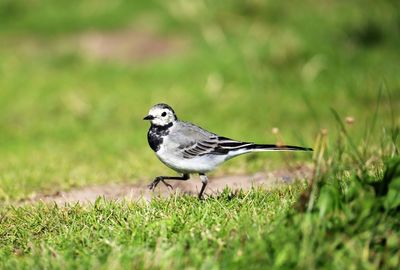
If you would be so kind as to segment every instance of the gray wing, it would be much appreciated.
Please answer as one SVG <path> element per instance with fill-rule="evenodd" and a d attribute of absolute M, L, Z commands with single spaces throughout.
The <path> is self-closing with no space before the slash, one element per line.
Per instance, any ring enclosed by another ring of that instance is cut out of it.
<path fill-rule="evenodd" d="M 223 137 L 217 135 L 213 133 L 207 131 L 197 126 L 190 123 L 184 122 L 179 122 L 179 123 L 173 133 L 174 134 L 170 134 L 172 140 L 176 142 L 179 145 L 178 150 L 182 153 L 184 158 L 190 159 L 195 157 L 209 154 L 218 155 L 226 155 L 229 151 L 238 149 L 247 146 L 251 145 L 251 143 L 246 143 L 233 140 Z"/>

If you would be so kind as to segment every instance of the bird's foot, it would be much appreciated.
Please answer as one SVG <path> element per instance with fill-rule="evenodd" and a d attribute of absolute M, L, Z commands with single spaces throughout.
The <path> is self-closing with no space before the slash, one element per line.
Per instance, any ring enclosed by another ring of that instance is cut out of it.
<path fill-rule="evenodd" d="M 159 183 L 162 179 L 162 178 L 157 177 L 152 181 L 154 182 L 151 182 L 148 186 L 148 187 L 150 190 L 154 190 Z"/>
<path fill-rule="evenodd" d="M 172 189 L 173 189 L 173 186 L 169 184 L 166 182 L 165 181 L 162 177 L 156 177 L 153 182 L 148 185 L 148 187 L 150 190 L 154 190 L 159 183 L 160 182 L 161 182 L 168 187 Z"/>
<path fill-rule="evenodd" d="M 172 185 L 168 183 L 163 180 L 162 181 L 164 184 L 166 186 L 172 190 L 173 190 L 173 186 Z"/>

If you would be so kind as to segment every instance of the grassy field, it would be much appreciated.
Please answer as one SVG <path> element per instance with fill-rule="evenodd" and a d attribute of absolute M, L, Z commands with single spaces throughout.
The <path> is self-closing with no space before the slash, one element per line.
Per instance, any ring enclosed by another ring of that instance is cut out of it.
<path fill-rule="evenodd" d="M 395 268 L 399 267 L 399 171 L 398 148 L 400 93 L 400 5 L 395 1 L 307 1 L 286 3 L 278 1 L 104 1 L 22 1 L 4 0 L 0 5 L 0 268 L 125 268 L 144 269 L 189 268 L 222 269 L 243 267 L 264 268 Z M 141 120 L 151 105 L 164 101 L 173 106 L 180 118 L 196 123 L 217 133 L 237 139 L 260 142 L 277 142 L 316 147 L 315 155 L 299 154 L 289 157 L 278 154 L 258 154 L 232 160 L 214 173 L 219 175 L 263 171 L 304 163 L 313 164 L 316 174 L 310 185 L 301 183 L 271 191 L 256 190 L 236 193 L 227 190 L 219 196 L 200 202 L 190 196 L 178 196 L 145 204 L 138 202 L 113 202 L 101 199 L 92 205 L 70 205 L 59 207 L 51 205 L 13 206 L 15 201 L 39 194 L 52 194 L 60 190 L 107 183 L 144 183 L 161 174 L 172 173 L 159 162 L 147 145 L 146 135 L 148 124 Z M 274 127 L 279 128 L 279 135 L 271 133 Z"/>

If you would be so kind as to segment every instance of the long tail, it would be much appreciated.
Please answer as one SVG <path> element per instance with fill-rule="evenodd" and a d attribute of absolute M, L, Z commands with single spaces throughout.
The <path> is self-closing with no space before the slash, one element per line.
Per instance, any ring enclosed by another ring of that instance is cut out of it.
<path fill-rule="evenodd" d="M 248 150 L 263 151 L 313 151 L 313 149 L 311 148 L 297 146 L 285 145 L 265 144 L 251 144 L 248 146 L 244 148 L 247 148 Z"/>
<path fill-rule="evenodd" d="M 313 149 L 311 148 L 296 146 L 287 145 L 265 144 L 258 144 L 246 142 L 242 142 L 229 139 L 228 138 L 220 137 L 219 148 L 228 154 L 228 159 L 232 158 L 239 155 L 251 152 L 266 151 L 313 151 Z"/>

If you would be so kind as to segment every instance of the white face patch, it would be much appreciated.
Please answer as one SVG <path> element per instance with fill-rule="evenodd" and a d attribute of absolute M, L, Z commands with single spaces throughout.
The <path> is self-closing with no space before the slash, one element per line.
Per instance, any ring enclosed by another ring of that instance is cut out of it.
<path fill-rule="evenodd" d="M 163 126 L 167 125 L 176 120 L 176 115 L 175 117 L 174 112 L 167 108 L 164 108 L 156 106 L 152 108 L 151 108 L 148 114 L 154 117 L 154 119 L 150 121 L 155 125 L 162 126 Z"/>

